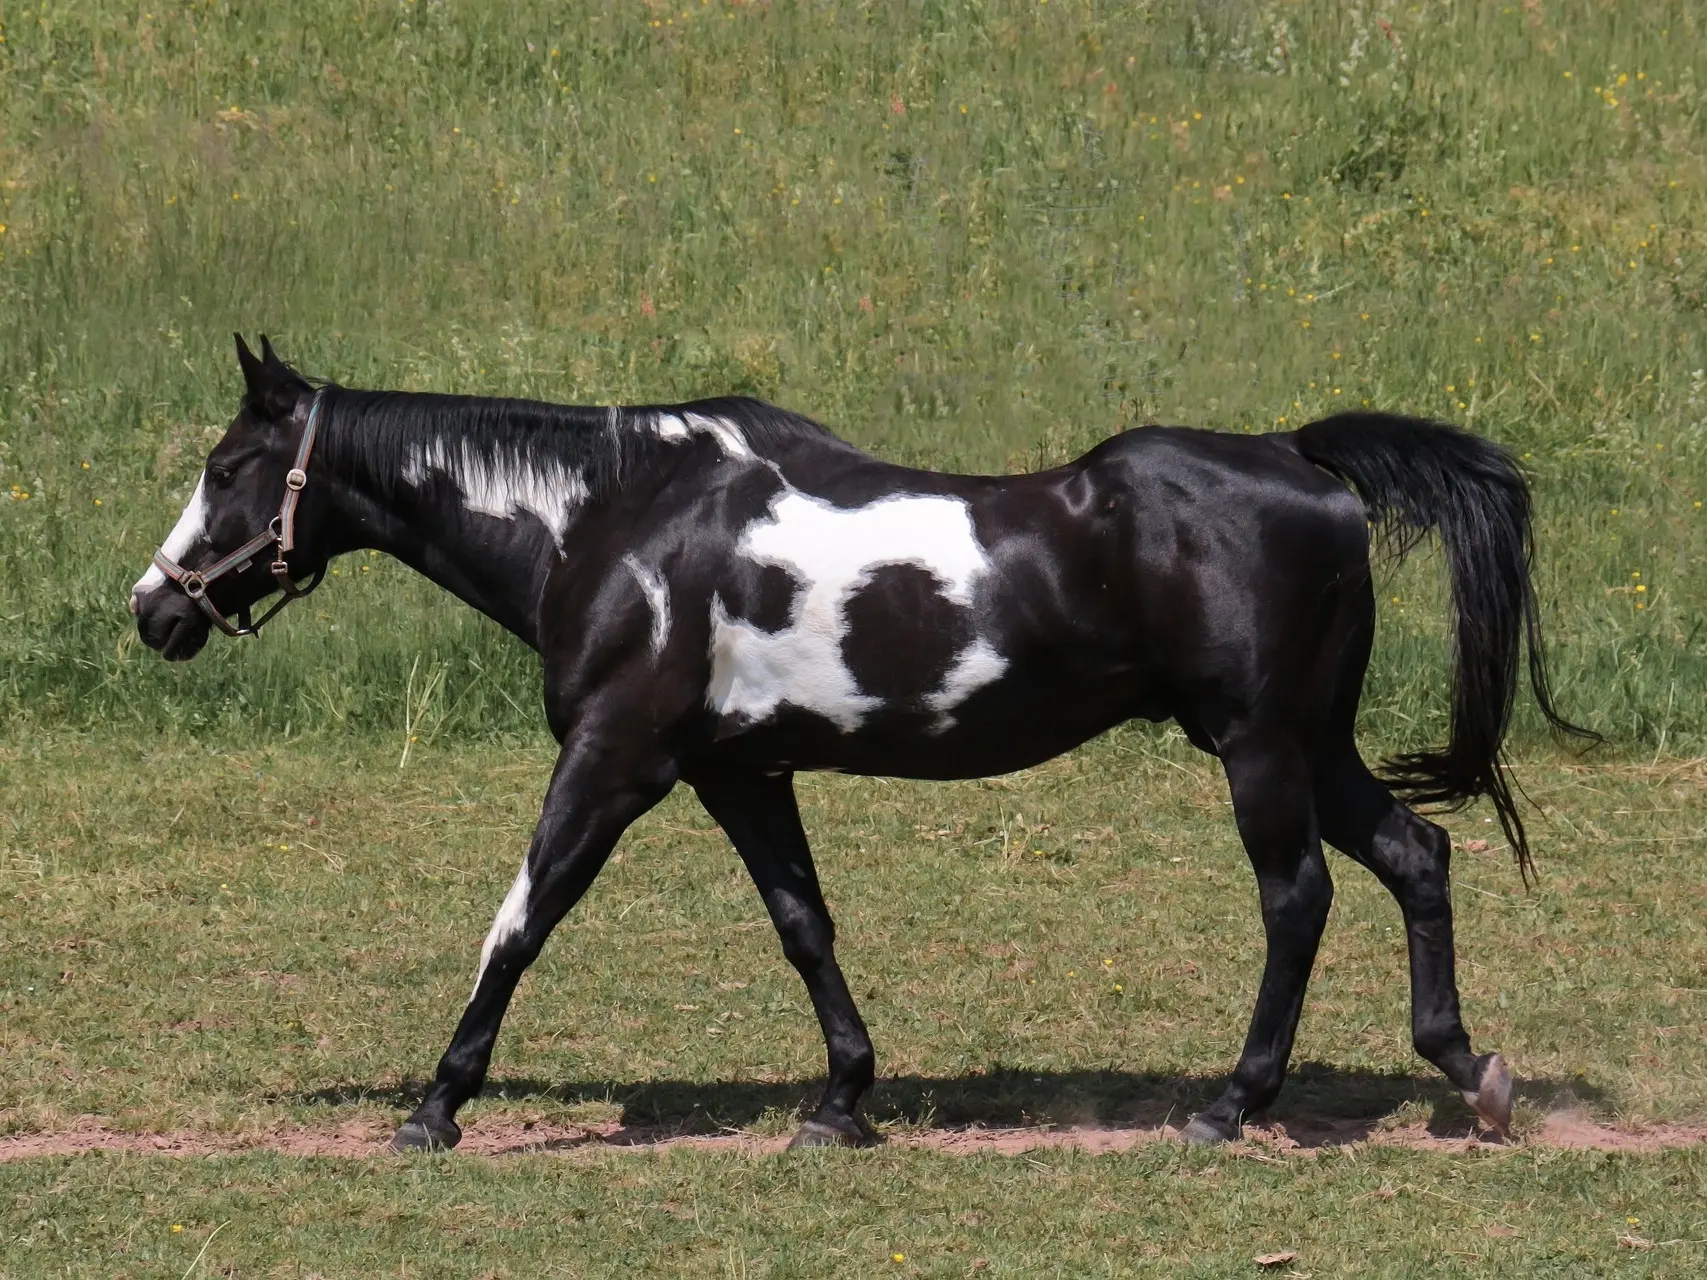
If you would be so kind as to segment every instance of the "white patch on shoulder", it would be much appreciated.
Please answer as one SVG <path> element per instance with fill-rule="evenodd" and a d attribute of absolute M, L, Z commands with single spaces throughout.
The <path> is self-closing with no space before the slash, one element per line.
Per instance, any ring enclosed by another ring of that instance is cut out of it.
<path fill-rule="evenodd" d="M 785 703 L 822 715 L 850 733 L 883 701 L 861 692 L 841 653 L 847 602 L 880 566 L 917 564 L 938 579 L 945 600 L 965 608 L 973 606 L 975 583 L 991 569 L 963 500 L 940 495 L 900 495 L 846 510 L 789 488 L 773 501 L 768 513 L 744 530 L 736 553 L 756 562 L 780 566 L 801 582 L 789 627 L 770 633 L 729 615 L 720 597 L 712 600 L 712 674 L 707 703 L 720 715 L 762 722 Z M 962 651 L 940 689 L 924 701 L 938 715 L 933 730 L 940 733 L 953 725 L 952 710 L 977 689 L 999 678 L 1007 663 L 982 636 Z"/>
<path fill-rule="evenodd" d="M 631 553 L 623 556 L 623 562 L 636 579 L 652 613 L 651 650 L 655 656 L 662 653 L 669 635 L 671 618 L 668 586 L 661 575 L 643 565 L 636 556 Z"/>
<path fill-rule="evenodd" d="M 198 480 L 190 499 L 176 524 L 161 547 L 162 553 L 170 560 L 180 563 L 193 545 L 205 533 L 208 511 L 205 493 L 205 471 Z M 133 598 L 163 585 L 167 579 L 158 566 L 151 563 L 149 568 L 134 585 L 132 591 Z"/>
<path fill-rule="evenodd" d="M 685 442 L 694 434 L 709 434 L 717 441 L 725 456 L 733 460 L 755 460 L 756 456 L 737 425 L 727 418 L 691 413 L 685 414 L 657 413 L 652 426 L 655 433 L 662 441 Z"/>
<path fill-rule="evenodd" d="M 684 442 L 689 439 L 690 434 L 686 424 L 680 416 L 667 413 L 658 413 L 654 420 L 654 431 L 660 439 L 672 442 Z"/>
<path fill-rule="evenodd" d="M 513 518 L 518 511 L 527 511 L 547 526 L 560 550 L 571 515 L 590 495 L 582 475 L 557 461 L 533 467 L 516 458 L 484 460 L 465 442 L 458 442 L 454 448 L 441 439 L 418 446 L 404 467 L 403 477 L 409 484 L 422 484 L 433 471 L 451 478 L 462 491 L 465 509 L 505 519 Z"/>
<path fill-rule="evenodd" d="M 502 902 L 483 945 L 482 952 L 470 1001 L 478 991 L 479 985 L 495 949 L 513 937 L 525 927 L 528 899 L 531 888 L 527 859 L 525 855 L 520 871 Z"/>

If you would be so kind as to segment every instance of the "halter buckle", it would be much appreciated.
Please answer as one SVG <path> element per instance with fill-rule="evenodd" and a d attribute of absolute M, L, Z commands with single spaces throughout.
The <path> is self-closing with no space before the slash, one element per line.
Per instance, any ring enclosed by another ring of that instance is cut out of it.
<path fill-rule="evenodd" d="M 308 480 L 305 471 L 299 467 L 293 467 L 287 473 L 285 479 L 287 489 L 298 492 L 303 490 Z"/>
<path fill-rule="evenodd" d="M 193 600 L 199 600 L 205 596 L 207 587 L 204 580 L 199 572 L 191 571 L 185 573 L 180 581 L 180 585 L 186 596 Z"/>

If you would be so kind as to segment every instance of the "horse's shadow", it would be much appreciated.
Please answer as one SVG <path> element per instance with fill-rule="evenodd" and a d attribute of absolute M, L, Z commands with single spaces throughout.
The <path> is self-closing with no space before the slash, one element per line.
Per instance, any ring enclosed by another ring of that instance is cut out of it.
<path fill-rule="evenodd" d="M 864 1112 L 875 1124 L 939 1130 L 1089 1127 L 1114 1130 L 1147 1130 L 1179 1124 L 1214 1100 L 1226 1082 L 1220 1077 L 1100 1070 L 1049 1071 L 1012 1067 L 994 1067 L 957 1076 L 904 1075 L 880 1078 L 866 1099 Z M 619 1128 L 600 1139 L 607 1144 L 643 1145 L 675 1137 L 746 1130 L 763 1120 L 804 1116 L 817 1097 L 823 1080 L 757 1081 L 547 1081 L 501 1077 L 488 1080 L 482 1099 L 564 1105 L 602 1104 L 619 1108 Z M 1402 1111 L 1413 1112 L 1436 1138 L 1467 1138 L 1478 1130 L 1473 1116 L 1449 1083 L 1439 1076 L 1379 1072 L 1306 1062 L 1292 1070 L 1278 1103 L 1253 1121 L 1284 1129 L 1288 1137 L 1306 1147 L 1343 1145 L 1367 1138 Z M 405 1081 L 393 1084 L 347 1083 L 289 1096 L 289 1101 L 339 1106 L 376 1101 L 406 1112 L 425 1094 L 425 1081 Z M 1609 1101 L 1604 1090 L 1581 1078 L 1520 1080 L 1515 1091 L 1518 1101 L 1549 1109 L 1564 1105 L 1598 1110 Z"/>

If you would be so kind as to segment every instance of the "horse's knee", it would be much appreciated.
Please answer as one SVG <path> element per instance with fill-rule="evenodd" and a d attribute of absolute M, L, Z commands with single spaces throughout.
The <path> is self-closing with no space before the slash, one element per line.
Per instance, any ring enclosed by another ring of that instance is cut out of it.
<path fill-rule="evenodd" d="M 1297 888 L 1301 906 L 1301 912 L 1313 929 L 1320 930 L 1325 927 L 1332 905 L 1334 894 L 1332 879 L 1325 860 L 1319 854 L 1314 857 L 1307 858 L 1301 870 Z"/>
<path fill-rule="evenodd" d="M 1319 856 L 1305 858 L 1288 878 L 1279 876 L 1259 877 L 1262 892 L 1265 923 L 1270 929 L 1282 929 L 1289 935 L 1301 932 L 1313 937 L 1319 935 L 1326 925 L 1333 901 L 1333 884 L 1325 860 Z"/>
<path fill-rule="evenodd" d="M 815 970 L 831 960 L 833 955 L 834 925 L 828 918 L 796 902 L 788 902 L 775 911 L 775 921 L 784 956 L 791 965 L 803 973 Z"/>

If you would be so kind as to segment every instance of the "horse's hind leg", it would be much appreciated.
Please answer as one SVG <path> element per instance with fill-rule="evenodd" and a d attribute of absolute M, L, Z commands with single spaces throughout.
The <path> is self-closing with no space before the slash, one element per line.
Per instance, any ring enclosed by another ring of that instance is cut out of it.
<path fill-rule="evenodd" d="M 584 730 L 569 735 L 552 777 L 538 825 L 521 870 L 499 910 L 486 941 L 474 991 L 438 1067 L 429 1094 L 393 1138 L 394 1149 L 452 1148 L 461 1138 L 454 1115 L 483 1085 L 500 1025 L 521 976 L 538 955 L 552 930 L 590 887 L 626 827 L 665 795 L 674 781 L 673 769 L 626 735 L 607 735 Z"/>
<path fill-rule="evenodd" d="M 1325 758 L 1314 788 L 1323 838 L 1371 870 L 1396 899 L 1403 913 L 1408 945 L 1412 992 L 1413 1045 L 1420 1055 L 1438 1067 L 1455 1084 L 1483 1121 L 1502 1136 L 1509 1132 L 1512 1101 L 1511 1075 L 1499 1053 L 1474 1055 L 1461 1018 L 1456 980 L 1450 881 L 1450 838 L 1447 832 L 1400 803 L 1366 767 L 1349 738 Z"/>
<path fill-rule="evenodd" d="M 1257 878 L 1267 943 L 1267 959 L 1245 1046 L 1223 1096 L 1187 1124 L 1183 1135 L 1192 1142 L 1218 1142 L 1238 1138 L 1243 1117 L 1272 1103 L 1282 1085 L 1311 968 L 1332 901 L 1332 885 L 1317 832 L 1308 763 L 1302 750 L 1288 737 L 1278 735 L 1257 739 L 1247 737 L 1221 748 L 1238 827 Z"/>
<path fill-rule="evenodd" d="M 872 1044 L 833 953 L 834 927 L 820 890 L 790 777 L 743 773 L 690 779 L 707 811 L 729 836 L 759 891 L 780 938 L 785 956 L 803 978 L 826 1040 L 829 1078 L 819 1107 L 795 1135 L 790 1147 L 830 1145 L 865 1145 L 873 1139 L 857 1115 L 857 1104 L 874 1079 L 875 1056 Z"/>

